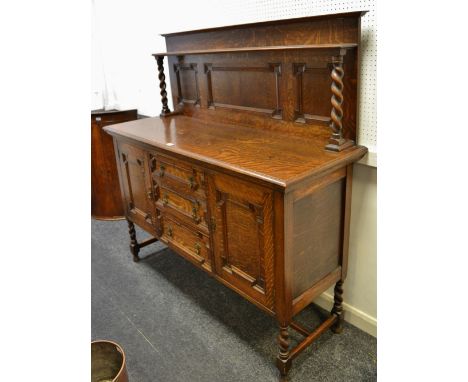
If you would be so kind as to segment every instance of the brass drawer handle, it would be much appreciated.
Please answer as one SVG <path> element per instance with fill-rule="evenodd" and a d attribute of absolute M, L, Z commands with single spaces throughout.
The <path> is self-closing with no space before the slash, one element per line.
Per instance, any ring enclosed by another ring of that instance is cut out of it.
<path fill-rule="evenodd" d="M 165 166 L 161 164 L 160 167 L 160 171 L 159 175 L 160 177 L 164 177 L 165 171 Z"/>
<path fill-rule="evenodd" d="M 153 198 L 153 193 L 151 189 L 147 190 L 147 198 L 150 200 L 154 199 Z"/>
<path fill-rule="evenodd" d="M 197 242 L 194 247 L 195 247 L 195 253 L 199 256 L 201 252 L 201 245 Z"/>
<path fill-rule="evenodd" d="M 197 223 L 199 223 L 201 220 L 200 216 L 198 216 L 199 206 L 198 202 L 197 202 L 193 204 L 192 211 L 192 216 L 193 220 Z"/>
<path fill-rule="evenodd" d="M 166 206 L 169 202 L 169 197 L 167 193 L 166 192 L 163 196 L 162 201 L 163 201 L 163 205 Z"/>
<path fill-rule="evenodd" d="M 210 227 L 211 225 L 211 231 L 214 232 L 216 231 L 216 219 L 213 217 L 211 217 L 211 222 Z"/>
<path fill-rule="evenodd" d="M 196 190 L 198 188 L 198 184 L 195 181 L 195 180 L 194 176 L 190 176 L 188 180 L 189 180 L 189 186 L 191 190 Z"/>
<path fill-rule="evenodd" d="M 168 228 L 168 232 L 167 234 L 171 239 L 173 236 L 173 229 L 170 225 Z"/>

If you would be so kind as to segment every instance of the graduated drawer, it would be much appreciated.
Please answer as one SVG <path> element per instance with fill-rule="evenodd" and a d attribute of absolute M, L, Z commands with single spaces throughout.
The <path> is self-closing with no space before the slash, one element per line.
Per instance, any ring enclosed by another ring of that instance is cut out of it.
<path fill-rule="evenodd" d="M 204 199 L 206 198 L 204 187 L 204 176 L 202 171 L 198 168 L 186 162 L 163 155 L 157 154 L 154 156 L 155 160 L 152 167 L 152 174 L 153 178 L 161 187 L 165 187 L 176 191 L 177 193 Z"/>
<path fill-rule="evenodd" d="M 164 187 L 160 187 L 159 192 L 159 197 L 156 202 L 158 208 L 163 211 L 167 212 L 179 218 L 179 220 L 185 220 L 189 225 L 194 225 L 199 229 L 206 231 L 208 231 L 207 216 L 207 205 L 205 199 L 199 199 L 178 193 L 173 190 Z"/>
<path fill-rule="evenodd" d="M 185 257 L 195 263 L 211 271 L 211 253 L 208 235 L 197 230 L 192 229 L 176 218 L 161 211 L 160 219 L 162 232 L 161 236 L 161 240 L 172 246 Z"/>

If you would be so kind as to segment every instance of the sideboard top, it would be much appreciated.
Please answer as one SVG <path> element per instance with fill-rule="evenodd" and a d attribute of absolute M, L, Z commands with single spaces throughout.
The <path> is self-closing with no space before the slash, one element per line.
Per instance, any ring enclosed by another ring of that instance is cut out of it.
<path fill-rule="evenodd" d="M 124 137 L 170 152 L 253 177 L 284 188 L 313 174 L 330 169 L 338 165 L 342 166 L 360 159 L 368 151 L 365 147 L 355 146 L 339 153 L 323 150 L 327 139 L 320 138 L 316 139 L 292 136 L 282 132 L 259 129 L 210 121 L 204 121 L 180 115 L 176 115 L 163 118 L 155 117 L 108 126 L 104 128 L 109 134 Z"/>
<path fill-rule="evenodd" d="M 253 27 L 260 27 L 265 26 L 278 25 L 286 23 L 298 23 L 310 21 L 316 21 L 329 19 L 334 18 L 334 19 L 339 18 L 355 17 L 356 18 L 364 16 L 368 12 L 366 9 L 362 11 L 348 12 L 328 14 L 319 15 L 294 18 L 272 20 L 261 22 L 255 22 L 243 24 L 236 24 L 227 26 L 208 28 L 197 29 L 193 30 L 168 33 L 161 34 L 161 36 L 167 37 L 186 34 L 228 30 L 233 29 L 241 29 Z"/>
<path fill-rule="evenodd" d="M 360 20 L 365 11 L 352 12 L 285 19 L 253 23 L 234 25 L 164 34 L 168 53 L 176 52 L 201 51 L 220 49 L 228 49 L 264 47 L 276 47 L 313 45 L 344 44 L 358 44 L 360 33 Z"/>

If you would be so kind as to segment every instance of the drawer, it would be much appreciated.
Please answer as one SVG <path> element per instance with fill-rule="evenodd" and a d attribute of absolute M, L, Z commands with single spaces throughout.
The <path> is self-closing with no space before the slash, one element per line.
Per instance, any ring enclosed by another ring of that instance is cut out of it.
<path fill-rule="evenodd" d="M 162 233 L 161 240 L 171 246 L 174 246 L 177 251 L 185 257 L 206 269 L 211 271 L 211 251 L 209 243 L 209 237 L 205 234 L 199 231 L 192 229 L 181 222 L 177 219 L 161 212 L 160 218 Z"/>
<path fill-rule="evenodd" d="M 207 232 L 208 231 L 207 216 L 207 205 L 206 200 L 202 199 L 199 200 L 195 198 L 180 194 L 164 187 L 160 187 L 159 196 L 156 203 L 158 208 L 163 211 L 177 216 L 178 218 L 196 226 L 201 229 Z"/>
<path fill-rule="evenodd" d="M 204 174 L 200 169 L 186 162 L 182 161 L 162 155 L 157 154 L 151 158 L 153 158 L 153 163 L 151 167 L 153 179 L 162 187 L 174 190 L 180 194 L 185 194 L 191 196 L 195 196 L 198 198 L 206 198 L 204 186 Z"/>

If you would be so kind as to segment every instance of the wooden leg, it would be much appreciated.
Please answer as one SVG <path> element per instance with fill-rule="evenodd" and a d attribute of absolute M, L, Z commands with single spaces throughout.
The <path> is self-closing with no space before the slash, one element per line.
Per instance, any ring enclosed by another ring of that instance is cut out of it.
<path fill-rule="evenodd" d="M 279 370 L 282 376 L 286 376 L 286 375 L 291 367 L 292 361 L 294 359 L 316 340 L 321 334 L 331 328 L 333 332 L 340 333 L 343 329 L 342 325 L 343 311 L 342 305 L 343 299 L 343 281 L 341 280 L 336 283 L 334 291 L 334 304 L 330 316 L 319 325 L 315 330 L 311 331 L 301 325 L 293 320 L 292 319 L 288 325 L 280 324 L 280 333 L 278 337 L 279 351 L 276 363 Z M 290 327 L 305 337 L 300 343 L 290 350 L 289 347 L 289 338 L 288 327 Z"/>
<path fill-rule="evenodd" d="M 342 320 L 343 322 L 343 309 L 342 305 L 343 301 L 343 280 L 339 280 L 336 284 L 334 290 L 334 305 L 332 309 L 331 314 L 337 316 L 337 319 L 331 329 L 335 333 L 341 333 L 343 329 Z"/>
<path fill-rule="evenodd" d="M 140 260 L 139 255 L 140 249 L 157 241 L 158 241 L 158 237 L 152 237 L 145 240 L 139 243 L 137 240 L 136 235 L 135 226 L 133 222 L 127 218 L 128 228 L 129 228 L 130 242 L 130 249 L 131 253 L 133 256 L 133 261 L 137 262 Z"/>
<path fill-rule="evenodd" d="M 281 376 L 286 376 L 290 368 L 292 363 L 292 359 L 290 358 L 289 347 L 290 342 L 289 337 L 288 326 L 281 324 L 280 327 L 280 332 L 278 338 L 279 351 L 276 362 L 277 367 L 280 372 Z"/>
<path fill-rule="evenodd" d="M 130 238 L 130 250 L 133 257 L 133 261 L 138 262 L 139 260 L 138 253 L 139 255 L 140 247 L 136 239 L 136 233 L 134 223 L 128 219 L 127 220 Z"/>

